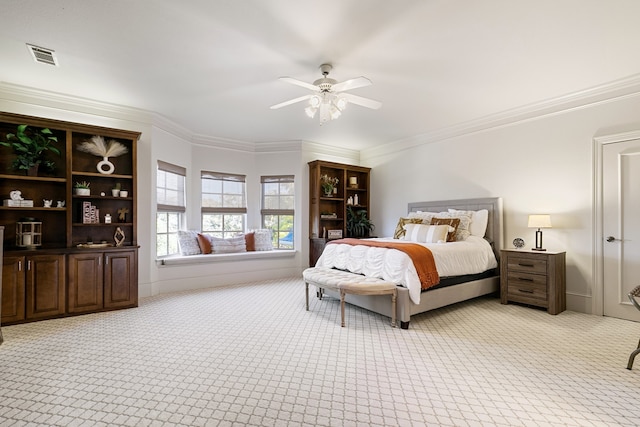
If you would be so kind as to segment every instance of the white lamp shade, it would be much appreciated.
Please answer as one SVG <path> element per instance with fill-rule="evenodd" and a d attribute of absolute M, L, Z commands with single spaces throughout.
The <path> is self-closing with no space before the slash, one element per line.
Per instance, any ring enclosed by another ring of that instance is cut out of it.
<path fill-rule="evenodd" d="M 550 217 L 550 215 L 546 214 L 534 214 L 528 216 L 528 228 L 552 228 Z"/>

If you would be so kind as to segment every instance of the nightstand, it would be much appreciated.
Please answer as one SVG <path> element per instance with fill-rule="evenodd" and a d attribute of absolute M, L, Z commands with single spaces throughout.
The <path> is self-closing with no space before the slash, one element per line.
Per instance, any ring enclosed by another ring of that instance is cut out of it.
<path fill-rule="evenodd" d="M 510 301 L 546 308 L 549 314 L 558 314 L 566 309 L 566 252 L 522 250 L 502 250 L 500 264 L 501 275 L 500 284 L 501 303 L 506 304 Z"/>

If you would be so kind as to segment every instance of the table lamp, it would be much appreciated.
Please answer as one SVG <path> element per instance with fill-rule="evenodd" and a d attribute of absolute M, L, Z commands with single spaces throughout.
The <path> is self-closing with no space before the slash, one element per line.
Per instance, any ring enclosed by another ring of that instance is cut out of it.
<path fill-rule="evenodd" d="M 531 250 L 540 251 L 547 251 L 542 246 L 542 233 L 541 228 L 551 228 L 550 215 L 546 214 L 533 214 L 528 216 L 528 228 L 537 228 L 536 235 L 536 242 L 535 247 Z"/>

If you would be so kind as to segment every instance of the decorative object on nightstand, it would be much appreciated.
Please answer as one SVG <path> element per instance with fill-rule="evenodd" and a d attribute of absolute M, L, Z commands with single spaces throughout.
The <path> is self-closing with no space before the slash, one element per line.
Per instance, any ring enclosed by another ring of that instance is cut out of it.
<path fill-rule="evenodd" d="M 506 304 L 510 301 L 539 307 L 546 308 L 549 314 L 558 314 L 566 309 L 566 252 L 523 250 L 512 249 L 501 251 L 500 267 L 501 271 L 500 285 L 501 303 Z"/>
<path fill-rule="evenodd" d="M 513 240 L 513 244 L 515 248 L 520 249 L 524 247 L 525 245 L 525 241 L 521 238 L 516 238 Z"/>
<path fill-rule="evenodd" d="M 536 244 L 533 250 L 540 251 L 547 251 L 542 246 L 542 233 L 541 228 L 551 228 L 551 224 L 550 215 L 546 214 L 533 214 L 528 216 L 528 228 L 537 228 L 536 235 Z"/>

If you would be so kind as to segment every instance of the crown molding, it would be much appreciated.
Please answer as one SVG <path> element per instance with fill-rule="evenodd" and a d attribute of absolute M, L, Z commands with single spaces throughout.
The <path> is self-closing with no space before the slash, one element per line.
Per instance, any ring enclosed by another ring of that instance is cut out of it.
<path fill-rule="evenodd" d="M 270 153 L 293 152 L 300 152 L 302 149 L 302 141 L 297 140 L 295 141 L 265 142 L 261 142 L 255 143 L 255 151 L 259 153 Z"/>
<path fill-rule="evenodd" d="M 105 117 L 111 120 L 117 119 L 130 121 L 147 124 L 152 122 L 153 113 L 145 110 L 110 103 L 54 92 L 18 85 L 5 82 L 0 82 L 0 98 L 24 104 L 45 108 L 53 108 L 60 110 L 85 116 L 92 115 Z"/>
<path fill-rule="evenodd" d="M 255 152 L 255 143 L 225 138 L 215 137 L 198 134 L 193 134 L 190 139 L 193 144 L 203 146 L 231 150 L 249 152 Z"/>
<path fill-rule="evenodd" d="M 506 126 L 521 122 L 538 119 L 547 116 L 564 113 L 596 104 L 640 94 L 640 73 L 604 84 L 551 99 L 522 106 L 462 123 L 403 139 L 394 141 L 361 151 L 361 156 L 367 160 L 392 154 L 418 146 L 437 142 L 461 136 Z"/>
<path fill-rule="evenodd" d="M 302 141 L 302 147 L 303 151 L 317 155 L 335 156 L 346 159 L 351 159 L 351 160 L 359 163 L 360 157 L 361 152 L 358 150 L 348 149 L 341 147 L 332 146 L 309 141 Z"/>

